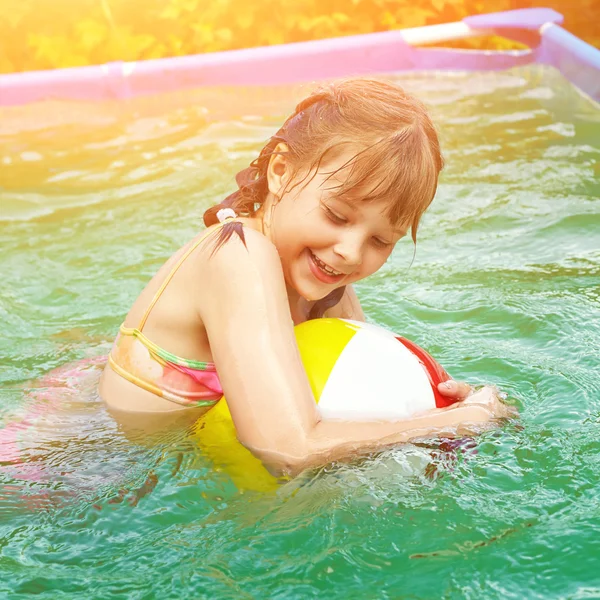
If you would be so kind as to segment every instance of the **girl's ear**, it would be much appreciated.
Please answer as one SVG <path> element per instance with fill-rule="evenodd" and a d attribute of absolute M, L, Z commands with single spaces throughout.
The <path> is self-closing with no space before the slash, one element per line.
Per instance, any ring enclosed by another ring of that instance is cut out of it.
<path fill-rule="evenodd" d="M 269 192 L 279 198 L 282 192 L 291 175 L 289 163 L 285 155 L 288 153 L 288 146 L 284 143 L 278 143 L 274 150 L 270 158 L 267 170 L 267 179 Z"/>

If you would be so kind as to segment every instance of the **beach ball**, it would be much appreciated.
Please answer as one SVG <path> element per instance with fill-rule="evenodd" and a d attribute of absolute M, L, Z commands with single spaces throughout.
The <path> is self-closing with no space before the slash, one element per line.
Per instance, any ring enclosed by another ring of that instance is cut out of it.
<path fill-rule="evenodd" d="M 405 418 L 432 408 L 448 406 L 453 401 L 437 392 L 437 385 L 451 378 L 442 367 L 426 352 L 414 343 L 383 328 L 362 322 L 337 319 L 319 319 L 306 322 L 294 328 L 303 363 L 323 419 L 370 420 L 392 420 Z"/>
<path fill-rule="evenodd" d="M 295 334 L 301 356 L 314 396 L 323 419 L 353 420 L 401 420 L 421 412 L 450 405 L 454 401 L 439 394 L 436 386 L 451 377 L 428 353 L 412 342 L 383 328 L 362 322 L 339 319 L 316 319 L 295 326 Z M 252 454 L 238 442 L 226 399 L 222 398 L 217 405 L 200 418 L 195 427 L 196 438 L 205 455 L 210 458 L 216 470 L 224 470 L 241 490 L 267 490 L 277 488 L 278 482 Z"/>

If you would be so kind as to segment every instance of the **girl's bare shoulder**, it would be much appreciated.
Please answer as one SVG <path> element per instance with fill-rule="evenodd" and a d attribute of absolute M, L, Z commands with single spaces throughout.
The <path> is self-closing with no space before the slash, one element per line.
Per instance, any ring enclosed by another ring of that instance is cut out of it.
<path fill-rule="evenodd" d="M 281 268 L 281 262 L 275 246 L 262 232 L 258 230 L 252 219 L 241 219 L 234 224 L 238 227 L 214 227 L 212 231 L 207 232 L 198 258 L 200 263 L 207 269 L 213 271 L 217 268 L 229 267 L 228 269 L 240 270 L 243 266 L 247 266 L 248 262 L 261 264 L 264 262 Z"/>
<path fill-rule="evenodd" d="M 240 220 L 235 228 L 215 227 L 208 233 L 203 241 L 201 253 L 199 257 L 202 266 L 208 271 L 217 271 L 224 268 L 228 271 L 241 271 L 251 263 L 260 266 L 264 263 L 271 267 L 276 266 L 281 270 L 281 263 L 275 246 L 262 232 Z"/>
<path fill-rule="evenodd" d="M 212 304 L 228 298 L 242 297 L 251 302 L 251 297 L 276 292 L 286 298 L 285 286 L 281 262 L 274 244 L 260 232 L 253 228 L 244 226 L 232 231 L 224 242 L 220 244 L 222 228 L 217 228 L 207 236 L 201 252 L 197 259 L 197 272 L 201 278 L 203 287 L 212 290 L 210 294 L 203 295 L 207 303 Z"/>

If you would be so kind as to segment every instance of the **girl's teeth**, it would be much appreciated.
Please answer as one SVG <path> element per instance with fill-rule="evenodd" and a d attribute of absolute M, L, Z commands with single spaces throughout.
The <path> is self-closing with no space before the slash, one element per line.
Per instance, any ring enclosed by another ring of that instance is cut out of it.
<path fill-rule="evenodd" d="M 313 254 L 315 261 L 320 268 L 325 272 L 330 275 L 334 276 L 341 275 L 341 273 L 333 270 L 330 268 L 317 257 Z"/>

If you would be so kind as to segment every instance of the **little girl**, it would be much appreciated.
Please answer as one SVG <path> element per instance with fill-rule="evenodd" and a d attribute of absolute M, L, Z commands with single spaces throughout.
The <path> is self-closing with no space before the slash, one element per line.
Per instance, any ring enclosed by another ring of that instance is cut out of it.
<path fill-rule="evenodd" d="M 121 327 L 100 383 L 100 393 L 110 409 L 135 413 L 189 411 L 200 417 L 225 394 L 240 442 L 273 469 L 293 473 L 310 466 L 407 441 L 415 437 L 446 431 L 467 422 L 487 423 L 506 413 L 491 387 L 469 396 L 470 387 L 453 381 L 440 385 L 440 392 L 464 401 L 449 408 L 439 409 L 399 422 L 345 422 L 321 420 L 294 338 L 293 325 L 321 316 L 365 320 L 352 284 L 376 272 L 387 260 L 397 242 L 409 231 L 414 242 L 420 218 L 433 199 L 443 162 L 435 129 L 423 105 L 400 88 L 381 81 L 357 78 L 326 85 L 301 102 L 248 168 L 237 175 L 238 190 L 203 215 L 208 229 L 179 250 L 156 274 L 134 304 Z"/>

